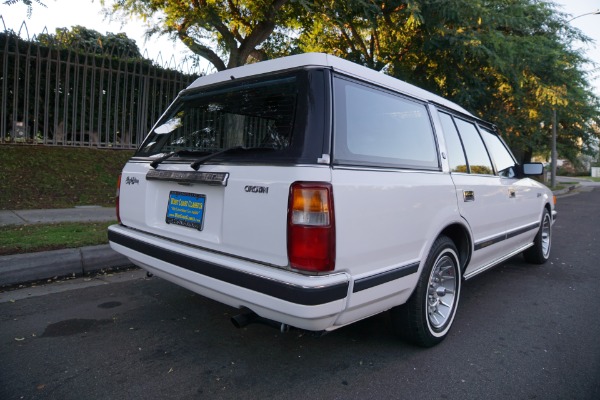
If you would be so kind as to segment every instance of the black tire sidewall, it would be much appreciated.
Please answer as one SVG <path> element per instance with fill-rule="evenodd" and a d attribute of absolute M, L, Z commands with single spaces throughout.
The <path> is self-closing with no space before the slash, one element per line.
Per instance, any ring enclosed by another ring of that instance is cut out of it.
<path fill-rule="evenodd" d="M 544 212 L 541 223 L 540 230 L 538 233 L 538 238 L 536 238 L 539 244 L 540 256 L 544 261 L 544 262 L 548 260 L 550 256 L 552 245 L 552 223 L 550 214 L 547 209 Z M 548 250 L 547 254 L 544 254 L 542 240 L 544 222 L 548 218 L 549 230 L 548 234 L 549 236 Z"/>
<path fill-rule="evenodd" d="M 545 263 L 549 260 L 552 246 L 552 222 L 550 212 L 545 207 L 542 217 L 540 227 L 535 237 L 532 246 L 523 252 L 525 259 L 528 263 L 536 264 L 540 265 Z M 548 217 L 549 229 L 549 246 L 547 254 L 544 254 L 542 240 L 544 222 Z"/>

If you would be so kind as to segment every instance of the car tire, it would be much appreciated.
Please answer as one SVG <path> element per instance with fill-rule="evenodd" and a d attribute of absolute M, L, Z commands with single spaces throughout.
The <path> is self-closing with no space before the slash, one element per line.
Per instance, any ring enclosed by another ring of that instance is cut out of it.
<path fill-rule="evenodd" d="M 391 310 L 392 325 L 395 332 L 404 340 L 422 347 L 431 347 L 439 343 L 446 337 L 453 323 L 459 301 L 462 278 L 457 248 L 452 240 L 445 236 L 440 236 L 435 241 L 426 260 L 417 285 L 412 295 L 406 303 Z"/>
<path fill-rule="evenodd" d="M 536 264 L 540 265 L 546 263 L 550 256 L 552 233 L 552 225 L 551 216 L 548 210 L 545 208 L 543 213 L 540 228 L 534 239 L 533 246 L 532 246 L 523 252 L 523 256 L 528 263 Z"/>

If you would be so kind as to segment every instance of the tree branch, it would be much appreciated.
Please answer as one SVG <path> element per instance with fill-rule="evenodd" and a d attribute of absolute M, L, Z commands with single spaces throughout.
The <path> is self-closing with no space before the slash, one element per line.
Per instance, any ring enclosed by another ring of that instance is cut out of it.
<path fill-rule="evenodd" d="M 238 6 L 237 7 L 233 1 L 234 0 L 227 0 L 227 2 L 233 15 L 234 13 L 240 23 L 246 27 L 251 29 L 251 24 L 247 21 L 244 19 Z M 241 41 L 241 38 L 237 40 Z"/>
<path fill-rule="evenodd" d="M 258 22 L 250 34 L 241 42 L 238 54 L 236 60 L 232 57 L 230 58 L 228 68 L 242 65 L 253 52 L 257 50 L 256 47 L 266 40 L 274 30 L 277 14 L 284 4 L 288 3 L 288 0 L 273 0 L 263 20 Z"/>
<path fill-rule="evenodd" d="M 191 37 L 187 33 L 187 31 L 177 31 L 178 37 L 192 52 L 204 58 L 211 63 L 215 67 L 217 71 L 222 71 L 226 69 L 226 66 L 224 62 L 213 50 L 208 47 L 197 42 Z"/>
<path fill-rule="evenodd" d="M 343 36 L 347 42 L 348 46 L 350 47 L 352 52 L 356 52 L 356 47 L 355 47 L 352 39 L 343 27 L 338 26 Z"/>
<path fill-rule="evenodd" d="M 372 67 L 372 62 L 368 49 L 361 36 L 356 29 L 352 22 L 348 22 L 347 26 L 348 25 L 351 31 L 352 35 L 356 40 L 358 44 L 364 55 L 369 67 Z"/>
<path fill-rule="evenodd" d="M 233 33 L 229 29 L 222 21 L 214 9 L 207 7 L 206 14 L 207 19 L 207 23 L 213 26 L 217 32 L 221 35 L 225 43 L 225 46 L 232 51 L 238 49 L 237 41 Z"/>

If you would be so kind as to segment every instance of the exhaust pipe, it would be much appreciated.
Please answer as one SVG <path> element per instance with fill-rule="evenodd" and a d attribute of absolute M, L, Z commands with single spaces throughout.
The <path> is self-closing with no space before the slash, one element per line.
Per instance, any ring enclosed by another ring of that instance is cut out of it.
<path fill-rule="evenodd" d="M 235 327 L 239 329 L 244 327 L 250 324 L 255 322 L 258 317 L 258 315 L 252 312 L 245 312 L 247 313 L 242 313 L 231 317 L 231 321 Z"/>
<path fill-rule="evenodd" d="M 250 324 L 254 323 L 258 323 L 272 327 L 278 329 L 282 333 L 286 332 L 290 330 L 290 326 L 286 324 L 271 320 L 260 316 L 253 312 L 249 310 L 247 311 L 231 317 L 231 321 L 236 328 L 242 328 Z"/>

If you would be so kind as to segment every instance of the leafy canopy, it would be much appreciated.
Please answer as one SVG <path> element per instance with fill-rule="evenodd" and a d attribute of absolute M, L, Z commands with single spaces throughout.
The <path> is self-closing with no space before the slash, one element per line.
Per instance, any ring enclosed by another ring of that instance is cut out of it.
<path fill-rule="evenodd" d="M 109 15 L 123 18 L 138 17 L 150 24 L 148 35 L 158 34 L 167 35 L 172 38 L 181 40 L 191 51 L 207 60 L 219 71 L 276 56 L 289 54 L 290 48 L 284 44 L 290 42 L 287 36 L 291 29 L 300 28 L 295 17 L 300 12 L 305 12 L 297 1 L 279 0 L 198 0 L 186 1 L 164 0 L 115 0 L 108 12 Z"/>
<path fill-rule="evenodd" d="M 118 33 L 116 34 L 108 32 L 104 35 L 94 30 L 81 26 L 77 25 L 70 28 L 57 28 L 54 34 L 40 34 L 37 38 L 39 43 L 45 46 L 52 47 L 56 46 L 64 48 L 74 49 L 84 53 L 99 54 L 109 54 L 123 58 L 141 58 L 142 56 L 135 40 L 127 37 L 125 33 Z"/>

